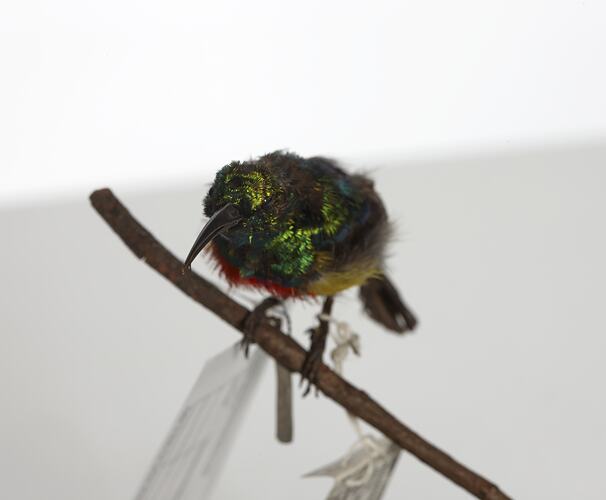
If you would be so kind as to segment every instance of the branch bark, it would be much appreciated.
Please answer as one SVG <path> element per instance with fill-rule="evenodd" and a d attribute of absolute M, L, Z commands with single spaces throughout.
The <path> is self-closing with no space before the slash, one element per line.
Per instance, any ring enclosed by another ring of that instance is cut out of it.
<path fill-rule="evenodd" d="M 317 386 L 324 394 L 353 414 L 367 422 L 404 449 L 478 498 L 493 500 L 501 500 L 509 498 L 495 485 L 460 463 L 424 439 L 398 420 L 365 393 L 355 387 L 323 364 L 319 368 Z M 154 269 L 198 303 L 210 310 L 236 329 L 241 331 L 241 326 L 249 311 L 226 295 L 215 286 L 192 271 L 182 274 L 182 262 L 174 256 L 137 221 L 113 194 L 109 189 L 100 189 L 91 194 L 90 199 L 94 208 L 137 257 Z M 255 340 L 262 349 L 290 371 L 300 372 L 305 356 L 305 350 L 289 336 L 267 324 L 263 324 L 256 330 Z"/>

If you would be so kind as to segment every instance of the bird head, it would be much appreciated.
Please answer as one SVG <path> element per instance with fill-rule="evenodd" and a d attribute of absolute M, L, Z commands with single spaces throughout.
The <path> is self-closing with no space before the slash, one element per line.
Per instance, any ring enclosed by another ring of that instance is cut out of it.
<path fill-rule="evenodd" d="M 256 161 L 242 162 L 234 162 L 222 168 L 217 174 L 215 179 L 204 200 L 204 213 L 209 219 L 195 241 L 185 262 L 185 267 L 189 268 L 196 257 L 213 239 L 219 236 L 229 237 L 238 233 L 242 238 L 267 225 L 271 219 L 271 214 L 275 212 L 281 190 L 270 172 L 270 165 L 260 159 Z"/>

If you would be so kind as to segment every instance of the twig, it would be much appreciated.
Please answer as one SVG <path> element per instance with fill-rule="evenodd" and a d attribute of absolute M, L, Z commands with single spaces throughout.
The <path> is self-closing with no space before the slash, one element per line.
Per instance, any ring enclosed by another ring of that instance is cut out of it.
<path fill-rule="evenodd" d="M 493 484 L 469 469 L 421 437 L 398 420 L 361 390 L 357 389 L 322 363 L 318 371 L 317 386 L 323 393 L 354 415 L 365 421 L 403 448 L 478 498 L 494 500 L 509 498 Z M 174 256 L 143 227 L 134 218 L 109 189 L 99 189 L 90 196 L 91 204 L 136 256 L 144 261 L 194 300 L 210 310 L 236 329 L 241 331 L 243 322 L 249 311 L 226 295 L 212 284 L 193 272 L 182 273 L 182 262 Z M 262 349 L 289 370 L 299 372 L 304 362 L 305 352 L 293 339 L 270 325 L 263 322 L 255 332 L 255 340 Z"/>

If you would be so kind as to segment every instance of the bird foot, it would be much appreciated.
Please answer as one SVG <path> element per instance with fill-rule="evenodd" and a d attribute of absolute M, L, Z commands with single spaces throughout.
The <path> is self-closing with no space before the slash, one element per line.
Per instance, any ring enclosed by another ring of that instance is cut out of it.
<path fill-rule="evenodd" d="M 240 344 L 241 347 L 246 357 L 248 357 L 250 344 L 255 343 L 255 332 L 259 325 L 269 319 L 266 315 L 268 310 L 280 304 L 280 300 L 274 297 L 267 297 L 250 312 L 243 321 L 242 329 L 244 336 Z"/>
<path fill-rule="evenodd" d="M 319 393 L 316 385 L 319 368 L 322 362 L 322 359 L 326 344 L 326 340 L 328 332 L 328 321 L 321 320 L 318 326 L 306 331 L 311 334 L 311 344 L 309 350 L 306 355 L 301 371 L 301 376 L 300 385 L 307 381 L 307 384 L 303 393 L 303 397 L 307 396 L 311 390 L 313 385 L 316 389 L 316 397 Z"/>

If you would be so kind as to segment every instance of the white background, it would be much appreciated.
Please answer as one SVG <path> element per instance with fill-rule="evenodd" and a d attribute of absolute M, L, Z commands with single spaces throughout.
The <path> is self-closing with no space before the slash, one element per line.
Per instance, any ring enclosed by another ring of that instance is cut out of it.
<path fill-rule="evenodd" d="M 338 302 L 335 314 L 354 319 L 363 341 L 363 357 L 346 368 L 352 379 L 430 440 L 498 484 L 514 498 L 605 498 L 602 468 L 606 418 L 603 314 L 606 239 L 603 227 L 606 150 L 605 84 L 606 8 L 602 2 L 306 2 L 59 2 L 6 2 L 0 6 L 0 284 L 0 497 L 16 499 L 131 499 L 204 360 L 238 339 L 234 333 L 132 258 L 89 207 L 85 198 L 93 188 L 110 184 L 142 221 L 177 254 L 183 257 L 201 224 L 200 200 L 214 171 L 224 163 L 281 148 L 342 158 L 353 168 L 371 168 L 400 233 L 389 262 L 395 279 L 422 320 L 418 334 L 402 339 L 382 332 L 361 316 L 353 293 Z M 329 481 L 299 476 L 344 453 L 354 437 L 342 412 L 325 398 L 296 401 L 296 443 L 286 448 L 273 441 L 273 374 L 268 372 L 221 480 L 216 498 L 323 498 Z M 467 494 L 409 456 L 402 457 L 386 498 L 467 498 Z M 292 309 L 298 333 L 310 325 L 315 308 L 299 304 Z M 198 270 L 217 279 L 199 262 Z"/>
<path fill-rule="evenodd" d="M 0 113 L 0 202 L 62 193 L 120 181 L 139 187 L 211 171 L 230 160 L 254 156 L 273 149 L 290 148 L 302 154 L 331 154 L 340 158 L 429 156 L 524 144 L 601 138 L 606 131 L 603 94 L 606 83 L 603 55 L 606 44 L 606 4 L 598 1 L 409 1 L 339 2 L 221 1 L 15 0 L 0 5 Z"/>

